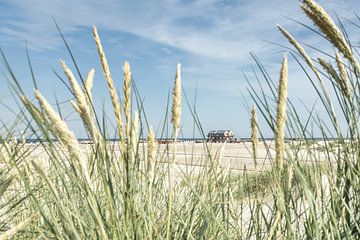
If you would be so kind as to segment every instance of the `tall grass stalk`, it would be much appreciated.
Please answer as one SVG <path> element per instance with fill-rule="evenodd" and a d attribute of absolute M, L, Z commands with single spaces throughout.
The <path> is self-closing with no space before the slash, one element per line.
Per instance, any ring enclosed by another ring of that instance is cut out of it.
<path fill-rule="evenodd" d="M 251 111 L 251 137 L 252 147 L 253 157 L 255 168 L 256 170 L 257 168 L 257 155 L 258 139 L 258 124 L 256 110 L 256 105 L 254 104 Z"/>
<path fill-rule="evenodd" d="M 276 153 L 276 165 L 281 169 L 283 168 L 284 160 L 285 146 L 284 137 L 285 139 L 286 116 L 287 89 L 288 81 L 288 62 L 287 57 L 285 54 L 281 67 L 280 74 L 280 78 L 278 88 L 277 110 L 276 119 L 275 143 Z"/>
<path fill-rule="evenodd" d="M 255 104 L 251 112 L 251 138 L 249 143 L 180 143 L 181 123 L 182 101 L 183 93 L 194 121 L 194 133 L 199 132 L 205 141 L 206 136 L 195 107 L 191 105 L 181 85 L 180 63 L 176 67 L 172 101 L 168 100 L 162 125 L 159 129 L 151 129 L 142 98 L 127 62 L 123 64 L 123 97 L 118 96 L 106 57 L 96 27 L 92 30 L 105 80 L 103 84 L 108 87 L 116 124 L 115 135 L 121 143 L 108 141 L 113 136 L 105 109 L 94 108 L 93 98 L 95 94 L 93 87 L 94 69 L 90 70 L 84 81 L 69 45 L 58 28 L 79 75 L 76 79 L 70 68 L 62 61 L 61 66 L 65 79 L 56 73 L 72 94 L 70 102 L 55 98 L 54 105 L 40 93 L 29 54 L 27 56 L 35 90 L 35 98 L 25 95 L 22 80 L 18 79 L 4 53 L 0 48 L 5 75 L 19 113 L 2 103 L 2 107 L 14 114 L 16 120 L 8 124 L 1 121 L 0 136 L 0 239 L 194 239 L 360 239 L 360 179 L 360 159 L 359 127 L 360 91 L 358 59 L 358 46 L 350 43 L 350 38 L 343 23 L 333 21 L 324 9 L 312 0 L 303 0 L 301 8 L 316 26 L 307 28 L 323 33 L 323 40 L 332 44 L 336 51 L 310 46 L 318 56 L 310 56 L 294 37 L 282 27 L 277 27 L 294 49 L 289 54 L 289 61 L 304 71 L 304 78 L 309 80 L 320 101 L 302 111 L 287 93 L 287 86 L 295 81 L 290 77 L 288 82 L 288 60 L 286 54 L 282 63 L 279 80 L 275 82 L 257 57 L 252 54 L 259 71 L 253 75 L 258 85 L 252 84 L 251 76 L 245 76 L 250 85 L 249 93 Z M 71 103 L 74 107 L 82 126 L 92 141 L 88 145 L 79 141 L 67 121 L 66 111 Z M 230 161 L 246 161 L 243 168 L 225 164 L 229 161 L 228 147 L 241 151 L 244 146 L 251 148 L 245 160 L 240 155 Z M 23 136 L 37 140 L 34 144 L 17 141 Z M 274 141 L 265 140 L 264 129 L 270 131 Z M 172 138 L 166 145 L 161 140 L 165 138 Z"/>

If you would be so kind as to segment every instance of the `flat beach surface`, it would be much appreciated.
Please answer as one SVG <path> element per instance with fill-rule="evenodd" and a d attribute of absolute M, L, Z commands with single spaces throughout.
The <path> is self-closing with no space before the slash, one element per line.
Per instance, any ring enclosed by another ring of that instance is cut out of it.
<path fill-rule="evenodd" d="M 220 167 L 233 173 L 238 174 L 248 171 L 255 171 L 255 166 L 252 151 L 252 145 L 250 142 L 230 143 L 206 143 L 184 142 L 176 142 L 176 149 L 175 164 L 170 165 L 172 175 L 177 176 L 193 174 L 195 175 L 218 161 Z M 325 144 L 319 140 L 311 146 L 306 147 L 296 142 L 287 143 L 287 149 L 298 147 L 297 158 L 304 163 L 313 163 L 315 158 L 319 162 L 328 161 L 329 157 L 320 148 Z M 275 145 L 274 141 L 262 141 L 258 143 L 257 152 L 257 167 L 256 171 L 263 171 L 269 169 L 275 157 Z M 169 162 L 169 159 L 173 159 L 174 147 L 174 143 L 168 144 L 157 144 L 157 164 L 167 166 Z M 48 159 L 42 145 L 38 145 L 33 153 L 36 159 Z M 140 159 L 146 159 L 145 153 L 147 148 L 146 143 L 139 143 L 139 151 Z M 109 145 L 114 151 L 117 156 L 120 152 L 116 142 L 110 142 Z M 81 147 L 84 152 L 87 152 L 92 144 L 81 144 Z M 288 157 L 292 158 L 289 152 L 293 152 L 288 150 Z"/>

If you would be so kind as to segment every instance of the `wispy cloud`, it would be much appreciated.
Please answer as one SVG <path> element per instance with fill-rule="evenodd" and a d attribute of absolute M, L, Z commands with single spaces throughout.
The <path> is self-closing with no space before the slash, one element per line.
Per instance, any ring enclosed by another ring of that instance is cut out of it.
<path fill-rule="evenodd" d="M 251 1 L 243 0 L 236 1 L 222 0 L 161 0 L 157 1 L 137 0 L 130 1 L 108 0 L 101 1 L 93 0 L 47 0 L 14 0 L 10 1 L 0 0 L 0 7 L 5 10 L 0 19 L 0 45 L 24 46 L 25 40 L 31 48 L 39 51 L 63 49 L 52 18 L 56 19 L 68 39 L 72 40 L 84 50 L 92 51 L 83 45 L 83 39 L 76 39 L 77 33 L 90 29 L 93 24 L 97 26 L 101 34 L 107 34 L 108 38 L 103 38 L 103 42 L 125 56 L 140 62 L 149 61 L 152 65 L 152 73 L 136 71 L 137 76 L 152 76 L 158 78 L 172 76 L 176 61 L 182 61 L 184 68 L 185 87 L 193 89 L 199 84 L 201 90 L 213 93 L 225 102 L 230 100 L 225 96 L 238 96 L 240 91 L 246 91 L 246 83 L 242 76 L 243 72 L 251 74 L 251 62 L 250 51 L 256 53 L 268 68 L 270 73 L 277 77 L 279 64 L 283 49 L 268 42 L 274 42 L 287 45 L 286 41 L 277 31 L 276 24 L 280 23 L 303 42 L 318 46 L 323 42 L 320 37 L 315 37 L 302 27 L 287 18 L 292 18 L 311 25 L 299 8 L 299 2 L 294 0 L 289 1 L 277 0 L 266 1 L 258 0 Z M 336 13 L 350 19 L 357 0 L 342 1 L 323 1 L 319 1 L 332 14 Z M 293 67 L 290 76 L 297 80 L 289 86 L 291 91 L 298 94 L 304 92 L 305 80 L 300 81 L 301 75 L 298 67 Z M 326 46 L 331 51 L 332 46 Z"/>
<path fill-rule="evenodd" d="M 96 23 L 100 30 L 121 31 L 127 32 L 196 54 L 223 60 L 241 60 L 246 53 L 250 50 L 257 52 L 268 48 L 266 44 L 261 43 L 261 39 L 276 40 L 275 29 L 275 23 L 286 22 L 284 16 L 291 17 L 297 19 L 303 19 L 296 1 L 219 1 L 211 0 L 189 1 L 159 1 L 155 3 L 151 1 L 118 1 L 114 0 L 98 1 L 87 1 L 83 0 L 73 1 L 66 0 L 62 1 L 54 1 L 30 0 L 25 2 L 21 0 L 14 0 L 7 4 L 17 12 L 11 18 L 3 19 L 1 32 L 17 39 L 28 40 L 30 44 L 38 48 L 52 48 L 58 44 L 56 32 L 51 17 L 55 17 L 65 32 L 72 32 L 82 27 L 89 27 Z M 342 4 L 326 3 L 329 8 L 346 11 L 351 9 L 351 3 L 347 1 Z"/>

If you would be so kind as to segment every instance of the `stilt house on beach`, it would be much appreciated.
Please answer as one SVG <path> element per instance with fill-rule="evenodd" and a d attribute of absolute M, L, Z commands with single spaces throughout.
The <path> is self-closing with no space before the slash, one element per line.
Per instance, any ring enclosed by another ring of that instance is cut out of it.
<path fill-rule="evenodd" d="M 207 141 L 210 142 L 232 142 L 234 139 L 234 135 L 232 131 L 230 130 L 212 130 L 208 133 L 207 137 Z"/>

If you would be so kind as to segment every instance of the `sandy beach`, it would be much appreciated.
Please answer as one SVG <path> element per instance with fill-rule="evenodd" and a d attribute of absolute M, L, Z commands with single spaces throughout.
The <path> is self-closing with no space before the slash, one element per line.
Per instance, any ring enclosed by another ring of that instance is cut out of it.
<path fill-rule="evenodd" d="M 209 167 L 219 160 L 219 167 L 229 171 L 235 174 L 240 174 L 244 172 L 265 171 L 271 167 L 275 154 L 275 145 L 273 141 L 264 141 L 259 143 L 257 150 L 258 151 L 257 168 L 255 166 L 251 148 L 251 142 L 229 143 L 206 143 L 184 142 L 177 142 L 176 149 L 175 164 L 171 164 L 171 174 L 175 177 L 186 175 L 195 175 L 200 172 Z M 297 147 L 297 157 L 302 162 L 307 163 L 311 163 L 328 161 L 329 157 L 320 148 L 325 144 L 319 140 L 310 147 L 302 146 L 300 142 L 292 142 L 287 144 L 287 157 L 291 161 L 293 149 Z M 169 159 L 173 159 L 174 148 L 174 144 L 158 144 L 156 161 L 159 166 L 167 166 Z M 35 149 L 31 154 L 36 161 L 44 162 L 48 158 L 42 145 L 35 144 L 31 146 Z M 146 142 L 139 144 L 138 153 L 141 160 L 146 161 L 146 156 L 144 156 L 144 152 L 146 153 L 147 146 Z M 115 152 L 115 156 L 119 156 L 120 152 L 117 142 L 110 142 L 108 148 Z M 86 154 L 91 149 L 91 144 L 81 144 L 82 151 Z M 332 158 L 332 163 L 336 159 Z"/>

